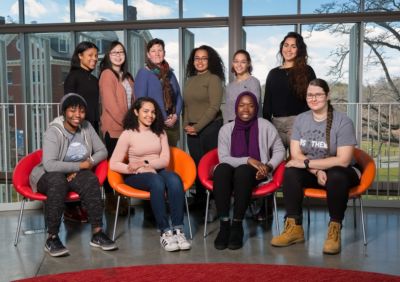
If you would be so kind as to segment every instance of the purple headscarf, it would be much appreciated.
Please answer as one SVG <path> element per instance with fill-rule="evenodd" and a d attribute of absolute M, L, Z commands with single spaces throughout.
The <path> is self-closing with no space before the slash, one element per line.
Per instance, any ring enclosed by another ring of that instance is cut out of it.
<path fill-rule="evenodd" d="M 235 124 L 231 136 L 231 157 L 246 157 L 248 156 L 260 161 L 261 161 L 260 155 L 258 135 L 258 116 L 257 118 L 258 110 L 258 104 L 256 96 L 252 92 L 247 91 L 240 93 L 236 100 L 235 105 L 235 115 L 236 113 Z M 243 96 L 247 96 L 251 98 L 255 107 L 254 112 L 254 116 L 248 121 L 242 121 L 238 116 L 238 106 L 240 101 Z M 245 130 L 249 130 L 249 143 L 247 146 Z"/>

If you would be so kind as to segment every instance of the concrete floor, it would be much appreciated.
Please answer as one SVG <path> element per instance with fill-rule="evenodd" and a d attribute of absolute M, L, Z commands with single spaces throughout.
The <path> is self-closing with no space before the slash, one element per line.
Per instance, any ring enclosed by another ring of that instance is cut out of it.
<path fill-rule="evenodd" d="M 218 227 L 217 222 L 208 225 L 209 236 L 204 239 L 202 216 L 200 212 L 191 212 L 192 225 L 194 237 L 191 250 L 171 253 L 162 250 L 159 243 L 159 235 L 152 223 L 144 220 L 142 206 L 136 206 L 135 213 L 130 219 L 129 226 L 127 217 L 120 217 L 116 238 L 119 250 L 112 252 L 105 252 L 89 246 L 91 236 L 89 224 L 62 224 L 60 237 L 70 251 L 70 255 L 66 257 L 54 258 L 46 254 L 43 249 L 46 234 L 40 233 L 28 235 L 21 234 L 18 246 L 14 247 L 13 243 L 18 215 L 17 211 L 1 212 L 0 221 L 0 281 L 7 281 L 41 275 L 108 267 L 156 264 L 227 262 L 277 264 L 301 265 L 358 270 L 400 275 L 400 209 L 374 208 L 365 208 L 366 216 L 368 246 L 363 245 L 360 225 L 354 230 L 352 208 L 348 208 L 342 231 L 342 253 L 336 256 L 322 255 L 322 247 L 326 234 L 328 216 L 324 208 L 314 207 L 311 212 L 311 223 L 308 228 L 305 220 L 306 242 L 285 248 L 274 248 L 269 245 L 270 238 L 276 234 L 275 225 L 255 223 L 251 218 L 245 221 L 245 240 L 243 249 L 233 251 L 229 250 L 219 251 L 212 246 Z M 21 230 L 44 227 L 41 210 L 25 211 Z M 111 234 L 113 218 L 105 215 L 105 222 L 109 234 Z M 278 212 L 282 229 L 284 212 L 281 207 Z"/>

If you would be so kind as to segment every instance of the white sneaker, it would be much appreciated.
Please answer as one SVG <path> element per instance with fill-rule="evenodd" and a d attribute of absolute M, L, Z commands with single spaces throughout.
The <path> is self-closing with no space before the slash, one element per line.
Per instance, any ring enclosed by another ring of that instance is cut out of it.
<path fill-rule="evenodd" d="M 180 250 L 189 250 L 191 247 L 191 243 L 187 240 L 183 231 L 179 229 L 175 230 L 175 237 Z"/>
<path fill-rule="evenodd" d="M 164 232 L 160 237 L 160 243 L 163 248 L 167 251 L 171 251 L 170 252 L 179 250 L 180 248 L 177 241 L 175 236 L 172 231 L 173 230 L 171 230 Z"/>

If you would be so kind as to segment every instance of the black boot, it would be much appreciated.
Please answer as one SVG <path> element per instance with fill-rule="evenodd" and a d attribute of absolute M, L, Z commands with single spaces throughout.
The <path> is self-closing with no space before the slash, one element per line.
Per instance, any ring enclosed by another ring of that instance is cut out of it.
<path fill-rule="evenodd" d="M 231 230 L 229 238 L 228 248 L 232 250 L 240 249 L 243 245 L 243 227 L 241 219 L 240 221 L 233 220 L 232 223 Z"/>
<path fill-rule="evenodd" d="M 225 249 L 229 246 L 228 245 L 230 234 L 231 225 L 230 220 L 220 220 L 220 229 L 218 234 L 214 242 L 214 245 L 216 249 L 221 250 Z"/>

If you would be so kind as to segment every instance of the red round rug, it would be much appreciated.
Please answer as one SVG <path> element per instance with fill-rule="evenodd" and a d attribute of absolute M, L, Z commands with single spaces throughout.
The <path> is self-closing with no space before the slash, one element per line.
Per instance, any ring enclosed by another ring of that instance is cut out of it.
<path fill-rule="evenodd" d="M 396 276 L 376 273 L 339 269 L 282 265 L 252 264 L 219 263 L 215 264 L 182 264 L 160 265 L 121 267 L 86 270 L 77 272 L 40 276 L 17 281 L 64 282 L 80 281 L 91 282 L 124 281 L 171 281 L 175 282 L 210 281 L 227 281 L 231 282 L 242 281 L 350 281 L 352 282 L 400 281 L 400 276 Z"/>

